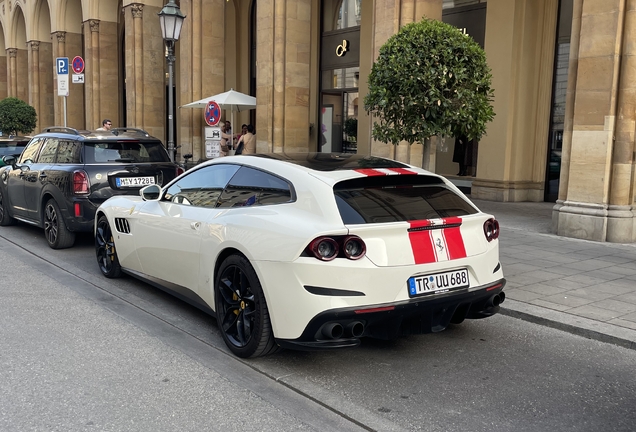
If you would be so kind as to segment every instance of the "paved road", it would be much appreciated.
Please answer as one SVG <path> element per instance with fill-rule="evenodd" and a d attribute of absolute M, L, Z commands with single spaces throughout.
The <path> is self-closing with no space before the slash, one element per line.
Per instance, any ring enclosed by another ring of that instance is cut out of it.
<path fill-rule="evenodd" d="M 207 315 L 153 288 L 129 278 L 113 281 L 103 279 L 96 268 L 90 237 L 82 237 L 75 248 L 62 251 L 48 250 L 40 230 L 20 226 L 0 229 L 0 262 L 7 277 L 0 280 L 0 406 L 0 430 L 307 430 L 546 431 L 631 431 L 636 423 L 636 351 L 590 339 L 502 315 L 455 326 L 442 333 L 404 338 L 392 343 L 367 341 L 357 350 L 309 353 L 288 351 L 269 357 L 244 362 L 229 356 L 213 322 Z"/>

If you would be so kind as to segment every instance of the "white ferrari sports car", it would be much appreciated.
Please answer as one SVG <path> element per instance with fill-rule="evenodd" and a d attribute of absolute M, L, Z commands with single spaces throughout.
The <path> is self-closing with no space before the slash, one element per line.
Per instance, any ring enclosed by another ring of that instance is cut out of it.
<path fill-rule="evenodd" d="M 151 184 L 140 191 L 140 196 L 118 196 L 110 198 L 96 210 L 95 241 L 99 269 L 108 278 L 128 273 L 213 313 L 228 349 L 241 358 L 270 354 L 281 347 L 307 350 L 358 346 L 361 337 L 389 339 L 404 335 L 440 331 L 467 318 L 483 318 L 497 313 L 504 298 L 504 279 L 498 251 L 499 223 L 490 215 L 483 213 L 452 184 L 442 176 L 392 160 L 348 154 L 308 153 L 229 156 L 199 164 L 162 188 Z"/>

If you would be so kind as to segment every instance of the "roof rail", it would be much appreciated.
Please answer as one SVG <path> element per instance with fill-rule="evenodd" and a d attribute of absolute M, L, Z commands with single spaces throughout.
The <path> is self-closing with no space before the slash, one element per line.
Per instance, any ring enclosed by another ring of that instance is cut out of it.
<path fill-rule="evenodd" d="M 50 126 L 52 127 L 43 128 L 42 133 L 56 132 L 60 132 L 77 135 L 81 135 L 77 129 L 72 128 L 68 127 L 56 126 Z"/>
<path fill-rule="evenodd" d="M 118 135 L 122 132 L 132 131 L 145 135 L 146 137 L 150 136 L 149 133 L 144 130 L 139 128 L 125 127 L 120 127 L 118 128 L 113 128 L 110 130 L 113 134 L 117 136 Z"/>

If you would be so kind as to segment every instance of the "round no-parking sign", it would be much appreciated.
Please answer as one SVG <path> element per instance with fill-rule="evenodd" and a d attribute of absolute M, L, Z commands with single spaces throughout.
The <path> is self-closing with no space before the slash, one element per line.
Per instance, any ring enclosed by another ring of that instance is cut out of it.
<path fill-rule="evenodd" d="M 206 107 L 204 115 L 206 123 L 210 126 L 215 126 L 219 123 L 221 115 L 221 110 L 218 104 L 214 101 L 210 101 Z"/>
<path fill-rule="evenodd" d="M 74 73 L 77 74 L 81 74 L 84 70 L 85 64 L 83 58 L 80 56 L 75 56 L 72 61 L 72 68 Z"/>

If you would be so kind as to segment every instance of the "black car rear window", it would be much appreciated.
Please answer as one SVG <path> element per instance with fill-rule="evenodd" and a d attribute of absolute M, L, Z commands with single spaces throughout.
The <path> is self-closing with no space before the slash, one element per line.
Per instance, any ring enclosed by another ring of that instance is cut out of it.
<path fill-rule="evenodd" d="M 379 176 L 354 179 L 341 182 L 334 186 L 334 192 L 343 223 L 348 224 L 382 223 L 442 218 L 474 214 L 478 212 L 469 203 L 447 187 L 441 179 L 434 177 L 419 175 L 395 175 L 393 176 Z"/>
<path fill-rule="evenodd" d="M 84 159 L 84 163 L 88 164 L 113 163 L 140 163 L 163 162 L 169 162 L 169 158 L 167 153 L 161 142 L 117 141 L 101 141 L 99 142 L 85 142 Z"/>
<path fill-rule="evenodd" d="M 24 148 L 29 141 L 18 141 L 10 142 L 6 141 L 4 142 L 0 141 L 0 155 L 8 155 L 19 154 Z"/>

